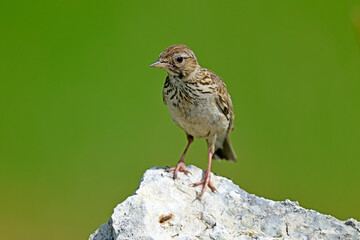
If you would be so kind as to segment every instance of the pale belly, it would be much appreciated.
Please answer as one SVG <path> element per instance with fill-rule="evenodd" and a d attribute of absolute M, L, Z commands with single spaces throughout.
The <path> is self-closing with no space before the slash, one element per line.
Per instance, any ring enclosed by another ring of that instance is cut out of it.
<path fill-rule="evenodd" d="M 167 103 L 172 118 L 174 122 L 188 134 L 193 136 L 197 138 L 206 138 L 215 134 L 218 136 L 224 133 L 228 129 L 229 125 L 229 121 L 221 111 L 218 107 L 214 100 L 212 101 L 200 99 L 194 105 L 193 103 L 184 105 L 185 104 L 178 103 L 177 105 L 175 101 L 170 101 Z"/>

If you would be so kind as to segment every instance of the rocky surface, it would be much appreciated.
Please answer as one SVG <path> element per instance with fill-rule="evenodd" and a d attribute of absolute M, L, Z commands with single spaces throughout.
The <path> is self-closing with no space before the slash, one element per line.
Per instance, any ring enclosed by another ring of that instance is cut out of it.
<path fill-rule="evenodd" d="M 195 166 L 191 166 L 187 169 L 193 173 L 189 177 L 179 172 L 179 178 L 174 181 L 171 173 L 165 172 L 165 168 L 152 168 L 146 171 L 135 193 L 117 206 L 108 222 L 104 224 L 90 236 L 90 240 L 109 239 L 142 239 L 151 240 L 174 239 L 178 240 L 207 239 L 234 239 L 241 240 L 260 239 L 295 239 L 299 240 L 306 239 L 360 239 L 360 223 L 353 219 L 341 221 L 333 217 L 300 207 L 298 203 L 289 200 L 281 201 L 268 200 L 248 193 L 241 189 L 230 180 L 213 174 L 212 181 L 218 192 L 212 193 L 208 189 L 200 200 L 197 196 L 202 187 L 190 187 L 191 183 L 198 182 L 202 177 L 203 171 Z"/>

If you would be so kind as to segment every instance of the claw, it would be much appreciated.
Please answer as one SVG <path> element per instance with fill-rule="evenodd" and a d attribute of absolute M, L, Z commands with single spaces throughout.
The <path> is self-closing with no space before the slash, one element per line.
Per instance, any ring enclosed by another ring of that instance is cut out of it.
<path fill-rule="evenodd" d="M 204 179 L 202 181 L 195 183 L 192 184 L 193 187 L 200 186 L 198 185 L 203 185 L 203 187 L 199 195 L 201 197 L 203 195 L 209 185 L 210 189 L 214 192 L 217 191 L 215 187 L 213 185 L 210 180 L 211 176 L 211 173 L 207 171 L 205 173 Z"/>
<path fill-rule="evenodd" d="M 173 178 L 176 179 L 179 171 L 182 172 L 183 172 L 187 175 L 192 173 L 185 169 L 186 165 L 183 163 L 185 162 L 179 162 L 176 167 L 170 168 L 165 171 L 169 172 L 174 171 L 174 173 Z"/>

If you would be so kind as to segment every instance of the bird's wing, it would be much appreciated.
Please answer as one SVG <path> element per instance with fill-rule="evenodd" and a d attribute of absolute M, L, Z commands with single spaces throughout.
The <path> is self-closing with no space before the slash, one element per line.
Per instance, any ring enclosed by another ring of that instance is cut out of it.
<path fill-rule="evenodd" d="M 233 107 L 232 103 L 231 98 L 226 88 L 226 86 L 222 79 L 212 71 L 208 70 L 210 74 L 211 79 L 213 82 L 217 87 L 217 94 L 216 101 L 219 107 L 227 118 L 228 118 L 230 122 L 229 126 L 229 130 L 233 130 L 233 122 L 234 118 Z"/>
<path fill-rule="evenodd" d="M 163 93 L 163 101 L 166 106 L 167 104 L 165 94 L 166 89 L 168 88 L 170 84 L 169 78 L 167 75 L 166 80 L 164 84 Z"/>

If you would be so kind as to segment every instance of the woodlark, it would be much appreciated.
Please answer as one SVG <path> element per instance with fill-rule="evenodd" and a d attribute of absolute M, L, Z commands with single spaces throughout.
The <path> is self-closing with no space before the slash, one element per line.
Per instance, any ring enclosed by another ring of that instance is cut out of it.
<path fill-rule="evenodd" d="M 192 185 L 195 186 L 203 185 L 200 196 L 202 196 L 208 185 L 212 191 L 217 191 L 211 182 L 211 163 L 212 159 L 224 159 L 232 161 L 236 161 L 236 157 L 229 139 L 229 134 L 233 127 L 234 116 L 232 102 L 230 96 L 222 79 L 213 72 L 200 66 L 192 50 L 188 47 L 184 45 L 172 45 L 160 54 L 158 61 L 150 65 L 150 67 L 159 67 L 165 69 L 168 73 L 163 90 L 163 101 L 167 105 L 173 120 L 186 133 L 188 142 L 184 152 L 181 157 L 176 167 L 168 169 L 168 171 L 174 171 L 174 179 L 176 179 L 179 171 L 189 174 L 185 167 L 184 158 L 189 147 L 195 138 L 205 138 L 208 146 L 208 167 L 205 172 L 203 180 Z"/>

